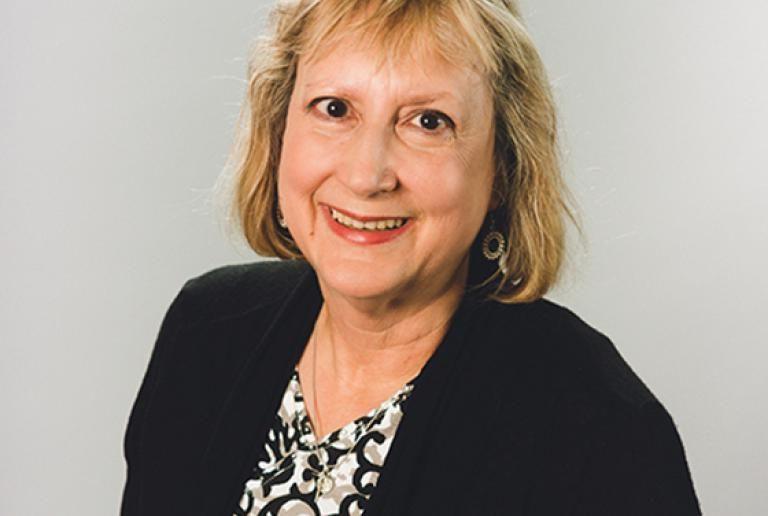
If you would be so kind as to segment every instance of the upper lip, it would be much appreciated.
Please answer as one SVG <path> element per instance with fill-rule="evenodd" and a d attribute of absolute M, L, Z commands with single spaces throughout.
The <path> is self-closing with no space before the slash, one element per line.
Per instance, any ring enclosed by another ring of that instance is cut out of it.
<path fill-rule="evenodd" d="M 346 210 L 337 207 L 332 205 L 323 203 L 327 207 L 339 212 L 349 217 L 362 222 L 383 220 L 394 219 L 405 219 L 409 217 L 395 215 L 371 216 L 362 215 Z"/>

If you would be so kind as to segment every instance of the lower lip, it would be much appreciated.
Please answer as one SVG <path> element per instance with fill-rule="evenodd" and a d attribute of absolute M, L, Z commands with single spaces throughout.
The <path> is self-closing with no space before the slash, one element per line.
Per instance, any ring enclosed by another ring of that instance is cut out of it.
<path fill-rule="evenodd" d="M 394 229 L 373 231 L 361 230 L 347 227 L 334 220 L 328 207 L 323 207 L 322 210 L 325 218 L 333 232 L 343 238 L 355 244 L 367 245 L 380 244 L 390 241 L 398 237 L 408 230 L 413 225 L 410 218 L 401 227 Z"/>

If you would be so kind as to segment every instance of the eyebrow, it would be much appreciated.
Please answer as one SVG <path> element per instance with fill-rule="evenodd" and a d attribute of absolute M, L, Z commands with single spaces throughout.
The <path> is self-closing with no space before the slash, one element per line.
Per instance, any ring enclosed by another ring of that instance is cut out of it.
<path fill-rule="evenodd" d="M 401 100 L 403 104 L 417 106 L 431 103 L 441 99 L 447 99 L 456 101 L 461 107 L 461 100 L 449 91 L 440 91 L 438 92 L 422 93 L 407 96 Z M 326 86 L 331 90 L 333 95 L 336 95 L 354 100 L 359 100 L 362 95 L 354 88 L 346 86 L 333 86 L 322 81 L 306 82 L 303 88 L 322 87 Z"/>

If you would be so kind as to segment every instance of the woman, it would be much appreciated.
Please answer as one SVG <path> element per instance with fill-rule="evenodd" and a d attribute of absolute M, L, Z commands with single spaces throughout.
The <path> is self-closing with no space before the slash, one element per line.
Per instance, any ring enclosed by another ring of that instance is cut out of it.
<path fill-rule="evenodd" d="M 514 3 L 506 0 L 407 1 L 295 0 L 280 3 L 274 14 L 274 34 L 255 50 L 239 147 L 234 206 L 248 243 L 259 253 L 284 260 L 220 268 L 186 283 L 168 311 L 129 421 L 125 444 L 128 471 L 122 514 L 472 514 L 680 515 L 700 514 L 681 443 L 668 413 L 619 356 L 611 342 L 568 310 L 542 298 L 555 281 L 563 258 L 564 218 L 570 216 L 558 168 L 554 111 L 544 72 Z"/>

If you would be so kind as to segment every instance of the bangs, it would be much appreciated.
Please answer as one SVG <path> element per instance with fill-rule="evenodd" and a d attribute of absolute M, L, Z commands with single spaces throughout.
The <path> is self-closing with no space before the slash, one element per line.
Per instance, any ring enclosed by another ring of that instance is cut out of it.
<path fill-rule="evenodd" d="M 492 55 L 488 50 L 494 47 L 483 29 L 484 25 L 475 13 L 462 8 L 462 1 L 410 0 L 322 0 L 315 3 L 307 17 L 307 24 L 295 53 L 311 61 L 321 53 L 328 52 L 342 40 L 350 36 L 362 47 L 373 48 L 379 57 L 378 66 L 388 62 L 398 62 L 410 59 L 420 59 L 427 55 L 436 55 L 449 63 L 465 65 L 476 70 L 487 78 L 495 68 Z"/>

